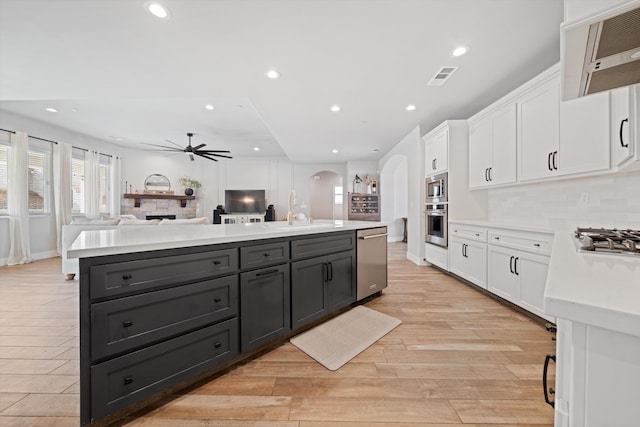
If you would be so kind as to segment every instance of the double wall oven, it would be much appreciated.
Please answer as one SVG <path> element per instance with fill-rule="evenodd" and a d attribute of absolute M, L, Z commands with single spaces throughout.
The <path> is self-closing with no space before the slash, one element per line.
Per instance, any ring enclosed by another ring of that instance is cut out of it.
<path fill-rule="evenodd" d="M 447 212 L 448 206 L 448 173 L 444 173 L 426 178 L 425 187 L 426 194 L 425 201 L 425 242 L 446 248 L 448 245 L 447 231 L 448 225 L 448 216 Z"/>

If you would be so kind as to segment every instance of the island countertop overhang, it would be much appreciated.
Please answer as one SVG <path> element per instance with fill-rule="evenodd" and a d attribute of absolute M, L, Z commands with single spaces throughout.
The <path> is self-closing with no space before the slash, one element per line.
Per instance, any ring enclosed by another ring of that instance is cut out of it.
<path fill-rule="evenodd" d="M 371 228 L 390 225 L 384 222 L 327 220 L 317 220 L 312 223 L 299 223 L 292 225 L 282 222 L 236 224 L 228 225 L 194 225 L 158 226 L 124 226 L 116 229 L 100 230 L 89 230 L 81 232 L 66 253 L 69 258 L 80 258 L 186 247 L 280 238 L 284 237 L 301 236 Z"/>

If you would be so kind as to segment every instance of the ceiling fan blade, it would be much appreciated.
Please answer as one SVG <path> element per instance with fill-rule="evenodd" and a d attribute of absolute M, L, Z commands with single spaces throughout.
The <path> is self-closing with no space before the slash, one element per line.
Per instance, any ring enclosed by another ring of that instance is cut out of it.
<path fill-rule="evenodd" d="M 197 155 L 204 158 L 215 161 L 217 162 L 218 160 L 212 157 L 209 157 L 209 155 L 198 153 L 194 153 Z"/>
<path fill-rule="evenodd" d="M 230 151 L 228 150 L 197 150 L 200 152 L 209 154 L 214 153 L 230 153 Z"/>
<path fill-rule="evenodd" d="M 229 156 L 225 156 L 225 155 L 209 153 L 205 153 L 206 155 L 211 156 L 226 158 L 231 159 L 234 157 Z"/>
<path fill-rule="evenodd" d="M 141 144 L 152 146 L 161 148 L 169 150 L 180 151 L 185 151 L 181 148 L 179 149 L 168 146 L 155 144 L 147 143 L 143 143 Z"/>
<path fill-rule="evenodd" d="M 201 144 L 195 147 L 193 147 L 193 150 L 196 151 L 205 146 L 207 145 L 205 144 Z"/>
<path fill-rule="evenodd" d="M 170 140 L 166 139 L 165 140 L 165 141 L 170 143 L 183 150 L 185 148 L 176 143 Z"/>

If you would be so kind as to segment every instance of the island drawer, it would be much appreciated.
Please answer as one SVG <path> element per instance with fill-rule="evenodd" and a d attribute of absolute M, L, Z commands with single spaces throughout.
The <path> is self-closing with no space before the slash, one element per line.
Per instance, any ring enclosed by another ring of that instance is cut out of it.
<path fill-rule="evenodd" d="M 138 351 L 108 361 L 91 367 L 91 410 L 92 418 L 97 419 L 114 412 L 201 373 L 218 365 L 230 360 L 238 354 L 238 319 L 234 318 L 226 321 Z"/>
<path fill-rule="evenodd" d="M 100 359 L 150 344 L 237 315 L 239 310 L 238 275 L 225 277 L 133 296 L 124 297 L 114 300 L 92 304 L 91 309 L 92 328 L 91 341 L 92 360 Z"/>
<path fill-rule="evenodd" d="M 144 292 L 177 284 L 191 282 L 207 278 L 235 273 L 238 269 L 238 249 L 227 249 L 166 257 L 154 258 L 91 266 L 89 271 L 91 284 L 90 295 L 91 300 L 109 297 Z"/>
<path fill-rule="evenodd" d="M 292 241 L 291 246 L 292 259 L 298 259 L 328 254 L 350 250 L 354 248 L 355 236 L 355 232 L 347 232 L 321 237 L 306 238 Z"/>
<path fill-rule="evenodd" d="M 240 259 L 241 269 L 258 268 L 286 262 L 289 260 L 289 247 L 288 242 L 284 242 L 246 246 L 240 247 Z"/>

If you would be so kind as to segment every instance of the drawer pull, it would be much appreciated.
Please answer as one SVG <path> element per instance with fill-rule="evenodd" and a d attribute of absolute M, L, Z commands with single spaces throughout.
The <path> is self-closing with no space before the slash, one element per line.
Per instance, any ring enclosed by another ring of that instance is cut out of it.
<path fill-rule="evenodd" d="M 124 327 L 131 327 L 133 324 L 133 322 L 129 320 L 125 320 L 125 322 L 124 320 L 122 324 L 123 326 Z"/>
<path fill-rule="evenodd" d="M 218 349 L 222 347 L 222 344 L 220 342 L 216 342 L 214 345 L 215 348 Z"/>
<path fill-rule="evenodd" d="M 220 265 L 221 263 L 222 262 L 218 260 L 214 260 L 213 263 L 215 265 Z"/>
<path fill-rule="evenodd" d="M 125 385 L 129 385 L 129 384 L 133 383 L 133 378 L 132 376 L 129 376 L 125 377 L 123 382 L 124 382 Z"/>
<path fill-rule="evenodd" d="M 221 298 L 217 297 L 215 299 L 214 297 L 214 301 L 215 303 L 219 303 L 223 300 Z"/>
<path fill-rule="evenodd" d="M 541 245 L 538 243 L 537 243 L 532 244 L 536 247 L 540 247 Z"/>
<path fill-rule="evenodd" d="M 268 257 L 272 254 L 268 253 L 264 253 L 264 255 L 263 253 L 264 257 Z"/>
<path fill-rule="evenodd" d="M 475 236 L 478 237 L 481 235 L 479 233 L 475 233 Z"/>
<path fill-rule="evenodd" d="M 132 278 L 132 274 L 123 274 L 122 279 L 124 280 L 128 280 Z"/>
<path fill-rule="evenodd" d="M 493 238 L 496 240 L 500 240 L 500 237 L 496 236 Z"/>

